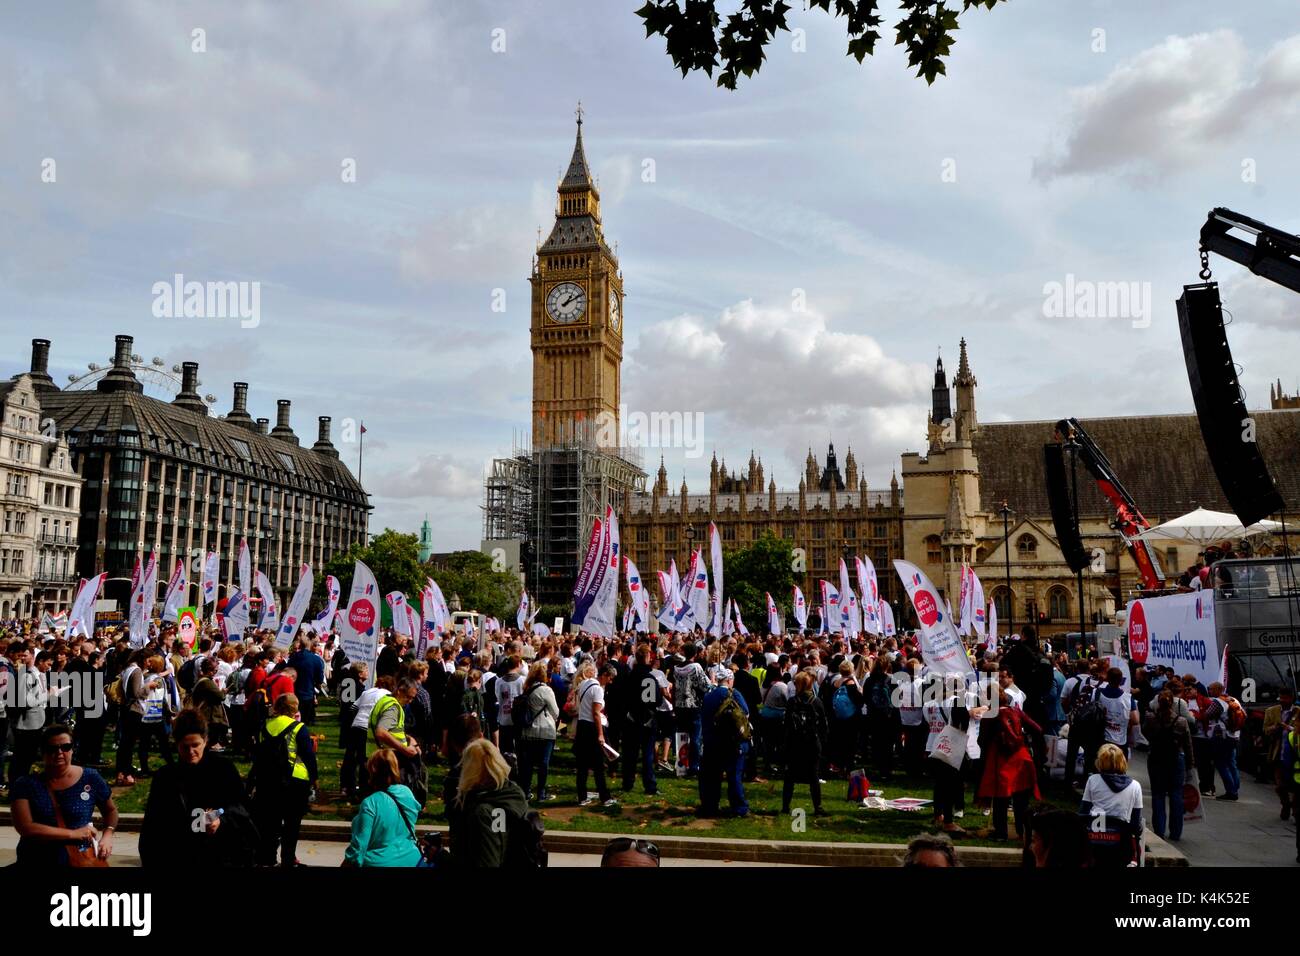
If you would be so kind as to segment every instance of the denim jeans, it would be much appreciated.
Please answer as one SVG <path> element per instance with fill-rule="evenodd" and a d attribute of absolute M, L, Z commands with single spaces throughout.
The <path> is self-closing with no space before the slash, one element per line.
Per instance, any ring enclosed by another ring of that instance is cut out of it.
<path fill-rule="evenodd" d="M 1152 827 L 1157 836 L 1165 838 L 1167 821 L 1169 837 L 1175 841 L 1181 838 L 1184 813 L 1183 787 L 1186 781 L 1185 756 L 1180 751 L 1174 764 L 1153 764 L 1148 761 L 1152 799 Z"/>
<path fill-rule="evenodd" d="M 698 771 L 700 764 L 700 758 L 702 742 L 702 722 L 701 713 L 698 708 L 677 708 L 676 715 L 677 732 L 690 734 L 690 746 L 688 766 L 691 771 Z"/>
<path fill-rule="evenodd" d="M 1212 739 L 1212 751 L 1215 768 L 1224 782 L 1225 792 L 1231 795 L 1237 795 L 1240 787 L 1240 777 L 1237 766 L 1237 740 L 1229 737 L 1224 737 Z"/>
<path fill-rule="evenodd" d="M 716 743 L 703 752 L 700 766 L 699 783 L 700 807 L 705 813 L 716 814 L 719 809 L 721 793 L 721 776 L 726 775 L 729 805 L 733 813 L 738 816 L 748 815 L 749 807 L 745 797 L 742 774 L 748 745 L 743 745 L 736 751 Z"/>
<path fill-rule="evenodd" d="M 532 777 L 535 769 L 537 777 L 537 789 L 535 793 L 537 797 L 546 792 L 547 780 L 550 762 L 555 743 L 555 739 L 538 739 L 521 737 L 518 742 L 518 768 L 520 784 L 526 793 L 530 792 Z M 580 794 L 579 800 L 584 798 L 586 794 Z"/>

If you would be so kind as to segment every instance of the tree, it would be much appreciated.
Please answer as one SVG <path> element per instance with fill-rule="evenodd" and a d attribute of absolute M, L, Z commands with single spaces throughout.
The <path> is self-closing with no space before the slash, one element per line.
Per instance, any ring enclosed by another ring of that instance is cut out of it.
<path fill-rule="evenodd" d="M 457 551 L 447 556 L 433 574 L 448 602 L 455 595 L 459 596 L 462 611 L 476 610 L 483 614 L 499 618 L 505 626 L 513 626 L 521 589 L 517 574 L 493 570 L 493 558 L 478 551 Z"/>
<path fill-rule="evenodd" d="M 765 631 L 767 618 L 765 592 L 771 594 L 778 607 L 787 607 L 794 582 L 794 556 L 792 546 L 788 541 L 778 538 L 769 531 L 746 548 L 724 553 L 724 569 L 725 597 L 735 599 L 748 628 L 757 631 Z"/>
<path fill-rule="evenodd" d="M 326 604 L 325 575 L 333 575 L 338 579 L 340 587 L 340 605 L 346 605 L 351 586 L 356 560 L 362 560 L 374 574 L 380 593 L 378 601 L 386 622 L 391 620 L 383 595 L 399 590 L 418 606 L 419 596 L 425 586 L 427 571 L 419 559 L 419 542 L 416 535 L 399 533 L 391 529 L 386 529 L 368 545 L 355 544 L 345 552 L 336 555 L 326 564 L 325 574 L 317 577 L 313 597 L 313 604 L 319 608 Z"/>
<path fill-rule="evenodd" d="M 685 77 L 692 70 L 703 70 L 709 77 L 720 64 L 723 68 L 717 77 L 717 85 L 734 91 L 740 74 L 749 77 L 759 71 L 766 56 L 765 49 L 779 31 L 790 31 L 786 16 L 791 7 L 782 0 L 741 0 L 740 9 L 723 19 L 716 10 L 718 0 L 648 0 L 636 13 L 644 22 L 647 37 L 657 34 L 665 37 L 666 51 Z M 895 23 L 896 44 L 906 44 L 909 65 L 930 83 L 946 71 L 944 60 L 951 51 L 960 14 L 974 7 L 993 8 L 1000 0 L 952 0 L 936 3 L 931 0 L 898 0 L 906 14 Z M 882 18 L 877 12 L 880 0 L 806 0 L 812 6 L 847 20 L 847 53 L 861 63 L 866 56 L 874 54 Z"/>

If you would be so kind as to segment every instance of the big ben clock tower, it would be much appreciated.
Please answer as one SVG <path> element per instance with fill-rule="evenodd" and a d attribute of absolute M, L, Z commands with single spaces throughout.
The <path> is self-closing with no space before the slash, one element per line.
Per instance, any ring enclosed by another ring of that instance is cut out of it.
<path fill-rule="evenodd" d="M 533 448 L 540 449 L 570 445 L 617 449 L 623 342 L 623 288 L 617 260 L 603 236 L 599 193 L 588 167 L 582 136 L 582 106 L 578 106 L 576 143 L 567 169 L 557 188 L 556 221 L 547 240 L 538 248 L 532 272 L 531 347 L 533 354 Z"/>

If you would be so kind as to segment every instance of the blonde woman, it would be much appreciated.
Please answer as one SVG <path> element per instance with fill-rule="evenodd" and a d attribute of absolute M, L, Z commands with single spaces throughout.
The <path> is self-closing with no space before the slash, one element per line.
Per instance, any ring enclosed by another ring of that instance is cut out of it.
<path fill-rule="evenodd" d="M 537 802 L 546 802 L 553 799 L 547 790 L 547 776 L 557 734 L 557 722 L 559 710 L 554 693 L 547 681 L 547 664 L 537 660 L 529 669 L 523 690 L 519 725 L 516 729 L 518 741 L 519 777 L 528 800 L 532 799 L 531 785 L 534 768 L 537 774 Z"/>
<path fill-rule="evenodd" d="M 451 859 L 458 868 L 500 868 L 520 861 L 529 848 L 512 844 L 512 831 L 518 834 L 530 808 L 522 790 L 509 779 L 511 768 L 495 745 L 488 739 L 479 739 L 468 743 L 461 756 L 459 785 L 454 800 L 457 811 L 450 816 Z"/>

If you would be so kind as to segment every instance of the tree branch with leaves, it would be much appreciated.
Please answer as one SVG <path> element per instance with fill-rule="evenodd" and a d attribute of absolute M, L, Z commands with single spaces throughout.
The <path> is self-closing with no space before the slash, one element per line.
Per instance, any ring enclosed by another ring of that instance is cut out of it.
<path fill-rule="evenodd" d="M 692 71 L 702 71 L 711 78 L 718 69 L 717 86 L 734 90 L 741 75 L 751 77 L 760 70 L 766 56 L 766 49 L 778 33 L 791 31 L 787 17 L 791 7 L 782 0 L 742 0 L 735 11 L 723 17 L 717 10 L 719 0 L 648 0 L 636 13 L 644 22 L 647 37 L 658 35 L 665 37 L 666 51 L 685 77 Z M 910 66 L 931 85 L 939 74 L 946 75 L 945 58 L 949 56 L 959 25 L 959 16 L 976 6 L 991 10 L 1001 0 L 953 0 L 937 3 L 930 0 L 898 0 L 902 16 L 894 25 L 895 43 L 906 47 Z M 848 42 L 846 53 L 861 63 L 865 57 L 874 54 L 883 19 L 878 10 L 880 0 L 807 0 L 808 5 L 846 20 Z"/>

